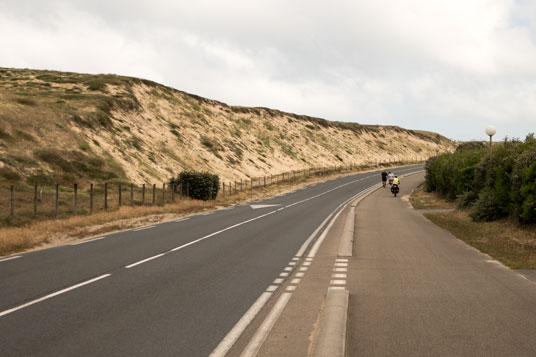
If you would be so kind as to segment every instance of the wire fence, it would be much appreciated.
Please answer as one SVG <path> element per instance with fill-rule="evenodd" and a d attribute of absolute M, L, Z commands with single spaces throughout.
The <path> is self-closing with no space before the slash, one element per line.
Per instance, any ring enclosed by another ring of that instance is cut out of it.
<path fill-rule="evenodd" d="M 189 198 L 189 187 L 165 183 L 151 184 L 92 183 L 84 185 L 74 184 L 70 186 L 51 185 L 29 185 L 23 182 L 5 187 L 0 187 L 0 222 L 4 225 L 12 225 L 19 221 L 26 221 L 36 219 L 53 219 L 116 210 L 122 206 L 162 206 Z M 400 165 L 423 162 L 419 157 L 411 160 L 378 160 L 361 165 L 347 165 L 324 167 L 316 167 L 303 170 L 297 170 L 276 174 L 238 180 L 221 182 L 217 195 L 220 198 L 230 197 L 244 191 L 264 187 L 286 183 L 312 176 L 319 176 L 396 164 Z"/>

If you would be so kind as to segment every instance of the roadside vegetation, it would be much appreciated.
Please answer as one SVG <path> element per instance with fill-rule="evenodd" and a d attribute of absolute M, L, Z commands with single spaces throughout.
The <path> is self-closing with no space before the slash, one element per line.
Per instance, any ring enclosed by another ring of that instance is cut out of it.
<path fill-rule="evenodd" d="M 493 146 L 493 152 L 490 158 L 489 148 L 479 142 L 472 142 L 463 144 L 453 153 L 444 154 L 430 159 L 426 162 L 425 189 L 429 192 L 436 192 L 443 197 L 456 201 L 457 209 L 469 209 L 469 216 L 476 222 L 491 221 L 507 217 L 518 221 L 522 224 L 536 223 L 536 140 L 533 133 L 526 137 L 525 141 L 507 139 L 503 142 Z"/>
<path fill-rule="evenodd" d="M 454 210 L 443 212 L 425 212 L 424 216 L 437 225 L 447 230 L 459 239 L 500 261 L 507 266 L 513 269 L 536 269 L 536 225 L 526 224 L 520 224 L 517 220 L 510 218 L 503 218 L 489 222 L 474 222 L 470 216 L 470 209 Z M 436 209 L 455 208 L 456 202 L 442 197 L 434 192 L 426 192 L 424 184 L 415 189 L 409 199 L 415 209 Z"/>
<path fill-rule="evenodd" d="M 411 194 L 410 201 L 416 209 L 453 208 L 446 212 L 427 212 L 423 214 L 433 222 L 449 231 L 458 238 L 514 269 L 536 269 L 536 141 L 531 133 L 524 141 L 516 140 L 508 140 L 493 146 L 493 154 L 490 160 L 489 148 L 481 143 L 467 143 L 459 147 L 456 152 L 429 159 L 426 165 L 426 181 Z"/>

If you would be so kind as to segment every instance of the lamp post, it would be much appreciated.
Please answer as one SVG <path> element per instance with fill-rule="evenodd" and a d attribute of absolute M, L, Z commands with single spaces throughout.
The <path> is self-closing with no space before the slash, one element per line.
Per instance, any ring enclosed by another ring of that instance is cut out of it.
<path fill-rule="evenodd" d="M 491 125 L 487 127 L 485 131 L 488 136 L 490 137 L 490 149 L 489 147 L 490 153 L 490 161 L 492 157 L 492 136 L 495 135 L 496 131 L 496 130 L 495 126 Z"/>
<path fill-rule="evenodd" d="M 440 148 L 439 146 L 436 146 L 434 149 L 436 153 L 436 157 L 438 157 L 438 155 Z"/>

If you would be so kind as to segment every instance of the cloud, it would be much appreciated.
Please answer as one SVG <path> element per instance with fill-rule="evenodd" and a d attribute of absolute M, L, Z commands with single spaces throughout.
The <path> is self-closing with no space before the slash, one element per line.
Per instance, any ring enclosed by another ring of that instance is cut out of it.
<path fill-rule="evenodd" d="M 339 1 L 335 4 L 317 0 L 303 1 L 262 0 L 258 1 L 232 0 L 223 2 L 207 1 L 73 1 L 51 0 L 46 2 L 21 1 L 0 1 L 0 32 L 9 35 L 0 37 L 0 66 L 41 68 L 96 73 L 114 73 L 148 78 L 177 88 L 236 105 L 263 106 L 330 119 L 376 124 L 392 124 L 415 129 L 433 130 L 452 138 L 465 139 L 484 137 L 483 129 L 489 124 L 496 124 L 499 135 L 522 137 L 536 128 L 536 66 L 536 6 L 532 1 L 492 0 L 449 1 L 414 0 L 398 1 Z"/>

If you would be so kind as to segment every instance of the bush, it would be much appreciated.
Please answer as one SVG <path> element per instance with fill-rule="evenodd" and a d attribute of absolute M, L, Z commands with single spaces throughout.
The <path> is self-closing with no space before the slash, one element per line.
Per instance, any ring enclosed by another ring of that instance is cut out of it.
<path fill-rule="evenodd" d="M 177 189 L 180 187 L 183 195 L 189 195 L 192 199 L 207 200 L 212 200 L 217 197 L 219 189 L 219 177 L 216 175 L 204 172 L 187 171 L 183 171 L 175 178 L 170 179 L 170 185 L 176 185 Z"/>
<path fill-rule="evenodd" d="M 456 203 L 456 207 L 457 209 L 461 209 L 470 208 L 478 198 L 478 194 L 476 192 L 472 191 L 467 191 L 462 194 L 457 196 Z"/>
<path fill-rule="evenodd" d="M 497 199 L 495 191 L 491 189 L 485 189 L 479 196 L 479 198 L 473 206 L 470 214 L 469 215 L 473 220 L 479 222 L 488 221 L 492 221 L 502 217 L 502 212 L 497 202 Z"/>
<path fill-rule="evenodd" d="M 492 157 L 490 158 L 488 147 L 476 142 L 462 144 L 454 153 L 431 158 L 426 162 L 426 183 L 425 187 L 427 191 L 434 191 L 447 198 L 457 198 L 457 208 L 472 207 L 471 217 L 475 220 L 482 221 L 508 216 L 514 217 L 525 223 L 536 222 L 536 140 L 531 133 L 523 142 L 517 139 L 511 140 L 506 139 L 501 143 L 494 144 Z"/>

